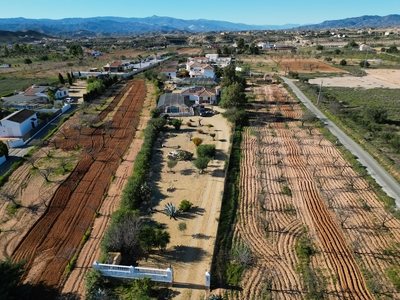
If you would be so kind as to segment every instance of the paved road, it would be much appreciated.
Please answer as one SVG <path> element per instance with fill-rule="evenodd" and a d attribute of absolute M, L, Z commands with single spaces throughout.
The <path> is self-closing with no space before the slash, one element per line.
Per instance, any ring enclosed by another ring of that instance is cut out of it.
<path fill-rule="evenodd" d="M 326 126 L 351 153 L 357 157 L 359 162 L 364 166 L 365 166 L 368 172 L 376 181 L 388 195 L 395 199 L 397 207 L 400 207 L 400 184 L 370 155 L 347 135 L 321 112 L 299 89 L 293 82 L 287 78 L 283 77 L 282 78 L 289 86 L 304 105 L 322 121 L 324 122 Z"/>

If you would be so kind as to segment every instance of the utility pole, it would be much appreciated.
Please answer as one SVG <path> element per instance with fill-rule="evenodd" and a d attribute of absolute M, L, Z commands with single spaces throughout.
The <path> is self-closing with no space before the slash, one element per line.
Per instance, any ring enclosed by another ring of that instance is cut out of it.
<path fill-rule="evenodd" d="M 317 105 L 318 107 L 321 99 L 322 93 L 323 82 L 321 79 L 321 81 L 318 97 L 317 101 Z"/>

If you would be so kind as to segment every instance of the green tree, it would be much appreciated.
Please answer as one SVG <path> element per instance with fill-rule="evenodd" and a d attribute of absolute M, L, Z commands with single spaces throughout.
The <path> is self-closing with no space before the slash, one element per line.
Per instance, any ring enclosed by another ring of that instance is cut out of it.
<path fill-rule="evenodd" d="M 185 199 L 181 201 L 179 205 L 179 210 L 183 212 L 187 212 L 192 208 L 193 204 L 193 203 Z"/>
<path fill-rule="evenodd" d="M 388 112 L 385 108 L 381 107 L 376 107 L 374 108 L 370 108 L 366 109 L 365 114 L 365 115 L 367 119 L 379 124 L 382 124 L 386 122 L 388 118 Z"/>
<path fill-rule="evenodd" d="M 30 58 L 26 58 L 25 60 L 24 58 L 24 63 L 30 65 L 28 64 L 32 64 L 32 60 Z"/>
<path fill-rule="evenodd" d="M 10 260 L 0 261 L 0 272 L 1 276 L 0 279 L 0 299 L 6 299 L 11 300 L 16 299 L 20 299 L 19 295 L 20 291 L 20 284 L 21 278 L 23 274 L 23 264 L 19 263 L 14 263 Z"/>
<path fill-rule="evenodd" d="M 347 65 L 347 61 L 344 59 L 343 58 L 340 62 L 341 67 L 342 66 L 346 66 Z"/>
<path fill-rule="evenodd" d="M 364 68 L 368 68 L 370 65 L 370 63 L 366 60 L 362 60 L 364 61 L 361 61 L 359 65 Z"/>
<path fill-rule="evenodd" d="M 49 89 L 47 93 L 48 97 L 49 97 L 50 103 L 54 103 L 55 99 L 55 91 L 53 89 Z"/>
<path fill-rule="evenodd" d="M 67 73 L 67 76 L 68 82 L 70 86 L 73 84 L 73 80 L 70 73 Z"/>
<path fill-rule="evenodd" d="M 315 47 L 317 48 L 315 49 L 320 51 L 324 49 L 324 46 L 322 45 L 318 45 Z"/>
<path fill-rule="evenodd" d="M 201 175 L 208 166 L 210 159 L 207 157 L 198 157 L 194 162 L 194 166 L 198 169 Z"/>
<path fill-rule="evenodd" d="M 0 157 L 3 156 L 4 156 L 8 157 L 9 153 L 7 145 L 2 141 L 0 141 Z"/>
<path fill-rule="evenodd" d="M 202 144 L 197 147 L 197 156 L 199 157 L 203 157 L 214 158 L 216 152 L 216 148 L 215 145 L 209 144 Z"/>
<path fill-rule="evenodd" d="M 242 38 L 240 38 L 237 43 L 237 48 L 240 50 L 244 49 L 245 45 L 244 39 Z"/>
<path fill-rule="evenodd" d="M 6 44 L 4 47 L 4 56 L 7 57 L 8 57 L 10 53 L 9 54 L 9 50 Z"/>
<path fill-rule="evenodd" d="M 74 44 L 69 47 L 70 54 L 74 56 L 83 56 L 83 50 L 81 46 L 76 44 Z"/>
<path fill-rule="evenodd" d="M 220 106 L 224 108 L 240 107 L 244 105 L 246 102 L 246 98 L 243 87 L 242 85 L 236 82 L 234 82 L 234 83 L 228 86 L 224 87 L 222 91 L 222 95 L 220 103 Z"/>
<path fill-rule="evenodd" d="M 183 122 L 183 120 L 181 119 L 173 119 L 170 121 L 170 125 L 171 125 L 176 129 L 174 130 L 179 130 Z"/>
<path fill-rule="evenodd" d="M 60 74 L 59 72 L 58 77 L 60 84 L 64 85 L 65 84 L 65 80 L 61 73 Z"/>

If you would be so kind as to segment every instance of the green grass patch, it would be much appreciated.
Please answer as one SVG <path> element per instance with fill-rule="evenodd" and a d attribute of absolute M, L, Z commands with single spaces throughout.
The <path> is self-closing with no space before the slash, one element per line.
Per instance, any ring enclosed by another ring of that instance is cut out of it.
<path fill-rule="evenodd" d="M 0 97 L 9 95 L 17 91 L 25 90 L 25 89 L 34 84 L 54 84 L 58 82 L 56 78 L 50 78 L 20 77 L 16 77 L 12 75 L 0 75 Z"/>

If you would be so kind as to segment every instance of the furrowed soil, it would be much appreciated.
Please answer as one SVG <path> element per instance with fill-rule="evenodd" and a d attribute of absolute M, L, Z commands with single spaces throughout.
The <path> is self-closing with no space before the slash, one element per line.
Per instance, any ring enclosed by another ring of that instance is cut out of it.
<path fill-rule="evenodd" d="M 302 123 L 302 109 L 296 100 L 292 100 L 283 87 L 276 85 L 254 86 L 256 100 L 250 113 L 250 125 L 243 134 L 240 182 L 240 201 L 237 221 L 234 234 L 234 244 L 245 243 L 251 248 L 255 262 L 244 272 L 239 291 L 228 291 L 229 299 L 300 299 L 315 296 L 316 292 L 310 289 L 310 285 L 319 280 L 318 292 L 329 299 L 398 299 L 400 296 L 385 273 L 390 266 L 399 264 L 400 221 L 386 212 L 384 206 L 366 180 L 355 172 L 331 142 L 325 138 L 314 124 Z M 305 234 L 310 238 L 316 253 L 311 256 L 309 267 L 317 279 L 309 281 L 299 266 L 299 258 L 296 254 L 296 244 Z"/>
<path fill-rule="evenodd" d="M 146 88 L 143 80 L 134 80 L 129 83 L 96 118 L 90 126 L 80 126 L 78 119 L 62 129 L 63 134 L 58 134 L 54 140 L 55 147 L 67 151 L 75 149 L 82 149 L 82 155 L 77 165 L 70 175 L 56 190 L 50 202 L 46 211 L 28 232 L 16 248 L 12 255 L 13 261 L 26 261 L 27 271 L 25 275 L 25 281 L 34 284 L 42 283 L 48 286 L 58 288 L 63 281 L 67 264 L 79 251 L 82 246 L 82 239 L 86 231 L 91 228 L 96 212 L 99 208 L 122 158 L 129 146 L 134 136 L 139 119 L 139 115 L 145 98 Z M 113 116 L 105 121 L 109 115 Z"/>
<path fill-rule="evenodd" d="M 103 238 L 105 232 L 110 222 L 112 213 L 118 209 L 122 195 L 122 191 L 129 177 L 132 173 L 135 158 L 140 149 L 144 139 L 140 137 L 140 133 L 144 130 L 150 117 L 150 111 L 154 108 L 155 104 L 153 93 L 154 88 L 152 84 L 147 84 L 147 95 L 139 123 L 138 130 L 135 134 L 135 137 L 128 150 L 121 164 L 116 171 L 115 178 L 111 184 L 106 196 L 99 210 L 99 215 L 94 222 L 90 237 L 83 247 L 77 260 L 76 266 L 69 276 L 62 289 L 62 295 L 74 294 L 83 299 L 85 294 L 84 283 L 86 274 L 92 267 L 93 262 L 99 258 L 100 254 L 100 244 Z"/>

